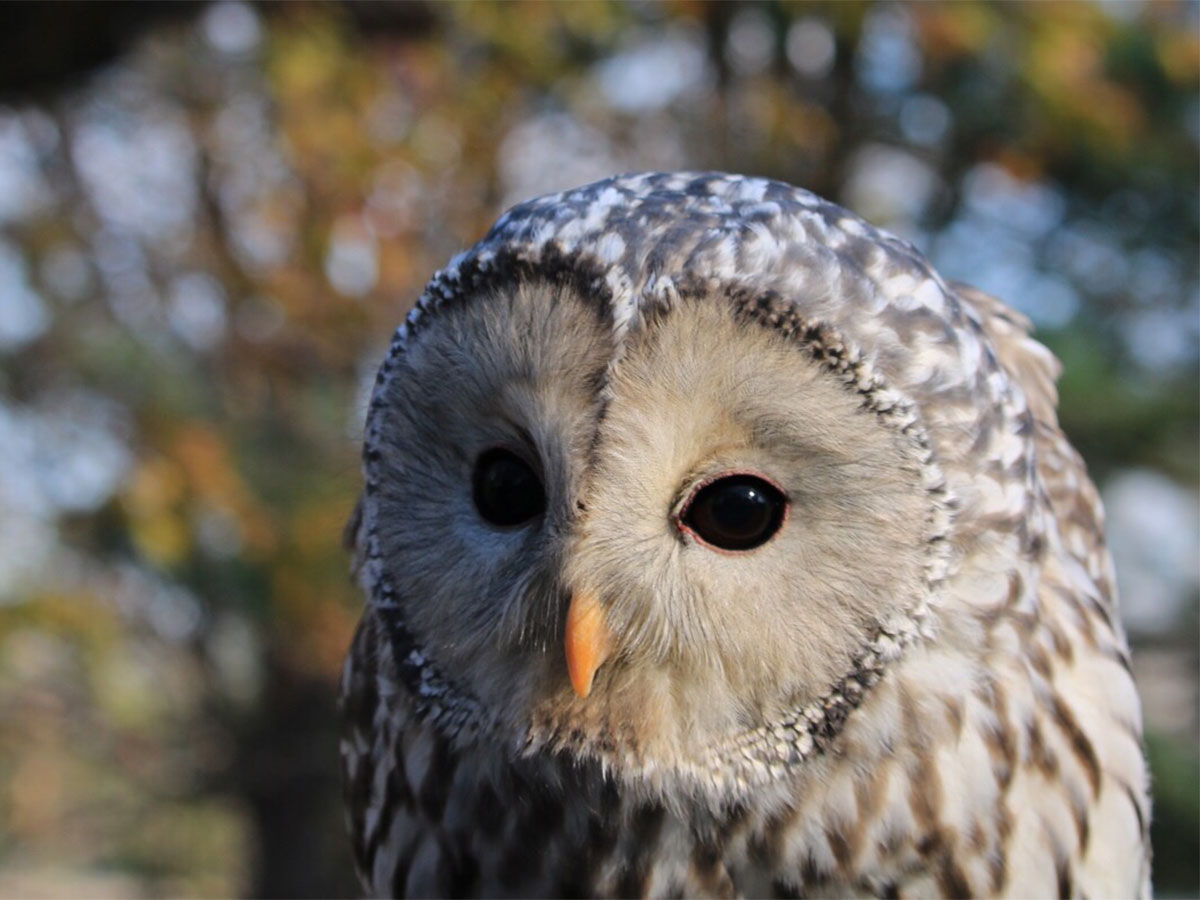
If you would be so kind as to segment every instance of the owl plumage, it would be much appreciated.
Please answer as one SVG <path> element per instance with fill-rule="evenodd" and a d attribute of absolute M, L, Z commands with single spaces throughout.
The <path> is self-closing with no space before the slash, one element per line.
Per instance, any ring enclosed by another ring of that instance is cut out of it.
<path fill-rule="evenodd" d="M 814 195 L 774 181 L 718 174 L 626 175 L 515 206 L 478 244 L 437 273 L 394 340 L 375 383 L 364 435 L 364 494 L 349 532 L 368 606 L 345 668 L 343 761 L 349 820 L 359 873 L 371 894 L 522 896 L 1135 896 L 1149 893 L 1148 800 L 1140 721 L 1097 493 L 1055 420 L 1057 361 L 1028 335 L 1025 319 L 977 290 L 942 280 L 916 249 Z"/>

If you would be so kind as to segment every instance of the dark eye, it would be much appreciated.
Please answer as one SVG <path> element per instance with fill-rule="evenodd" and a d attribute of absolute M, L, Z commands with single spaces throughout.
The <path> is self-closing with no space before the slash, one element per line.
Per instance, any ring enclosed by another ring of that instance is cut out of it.
<path fill-rule="evenodd" d="M 543 486 L 536 473 L 524 460 L 507 450 L 496 448 L 483 452 L 477 461 L 473 477 L 473 498 L 480 515 L 491 524 L 499 526 L 512 526 L 521 524 L 542 513 L 545 507 L 545 495 Z"/>
<path fill-rule="evenodd" d="M 759 477 L 739 474 L 718 479 L 706 485 L 694 494 L 681 514 L 681 522 L 704 542 L 725 550 L 748 550 L 764 544 L 779 530 L 783 522 L 787 504 L 784 495 L 775 487 Z"/>

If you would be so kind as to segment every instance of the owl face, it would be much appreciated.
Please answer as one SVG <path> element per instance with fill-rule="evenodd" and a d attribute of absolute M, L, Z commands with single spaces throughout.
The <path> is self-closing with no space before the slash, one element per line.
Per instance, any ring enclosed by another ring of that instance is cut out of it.
<path fill-rule="evenodd" d="M 423 664 L 438 671 L 452 700 L 515 747 L 543 746 L 620 763 L 629 773 L 702 768 L 748 733 L 768 731 L 825 702 L 882 633 L 920 603 L 926 589 L 930 498 L 911 436 L 866 402 L 867 395 L 813 344 L 756 314 L 754 307 L 722 290 L 699 290 L 616 335 L 609 309 L 581 284 L 516 272 L 484 280 L 410 336 L 372 410 L 377 455 L 369 459 L 376 550 Z"/>

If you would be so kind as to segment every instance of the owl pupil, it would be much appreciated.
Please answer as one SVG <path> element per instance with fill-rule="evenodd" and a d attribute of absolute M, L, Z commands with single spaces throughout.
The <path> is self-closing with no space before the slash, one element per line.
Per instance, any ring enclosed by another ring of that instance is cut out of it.
<path fill-rule="evenodd" d="M 543 512 L 545 507 L 544 489 L 538 476 L 524 460 L 506 449 L 494 448 L 483 453 L 477 461 L 473 478 L 473 499 L 478 512 L 490 524 L 498 526 L 513 526 L 523 524 Z"/>
<path fill-rule="evenodd" d="M 747 475 L 736 475 L 716 480 L 699 490 L 687 505 L 681 517 L 682 523 L 705 542 L 722 549 L 733 550 L 747 550 L 762 545 L 776 533 L 783 523 L 786 501 L 780 491 L 763 479 Z"/>

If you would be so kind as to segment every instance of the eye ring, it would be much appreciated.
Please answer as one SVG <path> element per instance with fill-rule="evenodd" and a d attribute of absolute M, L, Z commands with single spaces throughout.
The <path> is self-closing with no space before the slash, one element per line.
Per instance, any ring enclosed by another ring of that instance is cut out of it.
<path fill-rule="evenodd" d="M 789 518 L 790 501 L 785 491 L 774 481 L 756 472 L 733 470 L 707 478 L 695 485 L 672 518 L 682 534 L 689 535 L 698 543 L 718 553 L 734 555 L 751 552 L 770 542 L 783 528 Z"/>
<path fill-rule="evenodd" d="M 477 458 L 472 471 L 472 498 L 476 511 L 485 522 L 492 527 L 506 530 L 525 525 L 544 513 L 546 506 L 545 488 L 537 471 L 523 456 L 506 447 L 496 446 L 484 450 Z"/>

